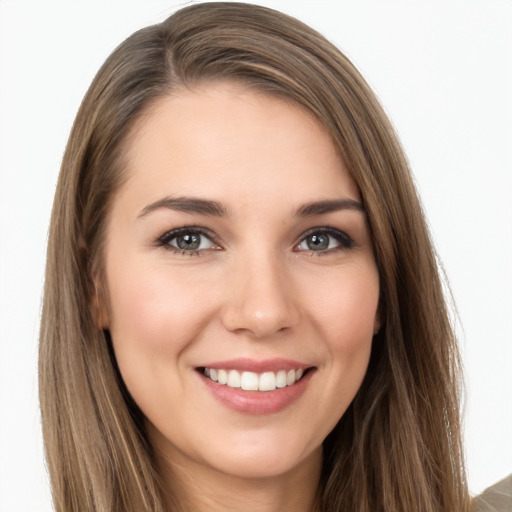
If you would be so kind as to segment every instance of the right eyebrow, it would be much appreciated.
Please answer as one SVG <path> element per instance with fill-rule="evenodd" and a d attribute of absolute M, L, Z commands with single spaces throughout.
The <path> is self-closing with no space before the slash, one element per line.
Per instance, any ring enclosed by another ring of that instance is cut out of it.
<path fill-rule="evenodd" d="M 166 197 L 148 205 L 141 210 L 137 217 L 141 218 L 159 209 L 169 209 L 180 212 L 193 213 L 197 213 L 211 216 L 222 217 L 227 215 L 227 209 L 225 205 L 216 201 L 189 197 Z"/>
<path fill-rule="evenodd" d="M 318 201 L 313 202 L 302 205 L 296 212 L 296 216 L 303 217 L 326 214 L 342 210 L 354 210 L 365 214 L 365 210 L 361 202 L 350 198 L 341 198 L 337 199 Z"/>

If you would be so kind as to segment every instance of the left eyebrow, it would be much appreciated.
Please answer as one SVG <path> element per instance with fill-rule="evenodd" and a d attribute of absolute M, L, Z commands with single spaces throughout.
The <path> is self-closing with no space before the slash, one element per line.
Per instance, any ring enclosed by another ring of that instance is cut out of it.
<path fill-rule="evenodd" d="M 353 199 L 343 199 L 326 200 L 308 203 L 303 205 L 296 210 L 295 215 L 299 217 L 305 217 L 330 213 L 342 210 L 355 210 L 364 213 L 365 211 L 362 203 Z"/>
<path fill-rule="evenodd" d="M 156 210 L 163 209 L 169 209 L 181 212 L 190 213 L 196 213 L 204 215 L 221 217 L 227 215 L 227 209 L 225 205 L 216 201 L 209 200 L 191 197 L 166 197 L 148 205 L 139 213 L 138 218 L 142 218 Z"/>

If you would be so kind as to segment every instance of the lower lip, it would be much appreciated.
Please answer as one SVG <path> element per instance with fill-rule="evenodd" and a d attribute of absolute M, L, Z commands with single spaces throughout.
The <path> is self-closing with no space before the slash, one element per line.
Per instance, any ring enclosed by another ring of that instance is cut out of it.
<path fill-rule="evenodd" d="M 277 388 L 272 391 L 245 391 L 240 388 L 233 388 L 226 385 L 222 385 L 201 374 L 200 375 L 208 390 L 219 401 L 231 409 L 241 413 L 256 415 L 261 415 L 277 413 L 283 410 L 299 399 L 304 392 L 314 371 L 311 368 L 301 379 L 294 384 L 283 388 Z"/>

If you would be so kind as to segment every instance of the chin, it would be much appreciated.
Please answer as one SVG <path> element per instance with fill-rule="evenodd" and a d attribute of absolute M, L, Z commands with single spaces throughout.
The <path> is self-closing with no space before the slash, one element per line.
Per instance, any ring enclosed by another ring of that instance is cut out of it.
<path fill-rule="evenodd" d="M 248 441 L 238 441 L 221 447 L 220 452 L 213 451 L 210 465 L 206 460 L 207 465 L 216 468 L 219 472 L 246 479 L 259 479 L 274 478 L 298 471 L 302 471 L 303 467 L 312 467 L 311 462 L 317 459 L 320 468 L 322 457 L 322 443 L 313 445 L 295 440 L 288 435 L 285 440 L 281 435 L 280 439 L 274 438 L 272 443 L 269 439 L 259 440 L 255 437 Z"/>

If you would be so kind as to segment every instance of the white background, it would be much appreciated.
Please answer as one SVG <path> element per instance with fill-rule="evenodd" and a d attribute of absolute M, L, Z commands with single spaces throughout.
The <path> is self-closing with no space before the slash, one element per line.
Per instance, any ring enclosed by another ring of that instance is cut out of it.
<path fill-rule="evenodd" d="M 260 2 L 301 18 L 332 40 L 354 61 L 380 98 L 397 129 L 410 160 L 441 258 L 448 274 L 463 326 L 459 328 L 467 373 L 466 446 L 471 491 L 477 493 L 512 471 L 512 326 L 512 268 L 512 2 L 508 0 L 433 0 L 417 2 L 406 0 L 316 0 L 278 0 Z M 147 0 L 74 1 L 0 0 L 0 511 L 51 511 L 47 478 L 43 461 L 37 400 L 37 338 L 47 226 L 61 156 L 78 105 L 97 69 L 115 46 L 136 29 L 162 19 L 186 2 Z"/>

